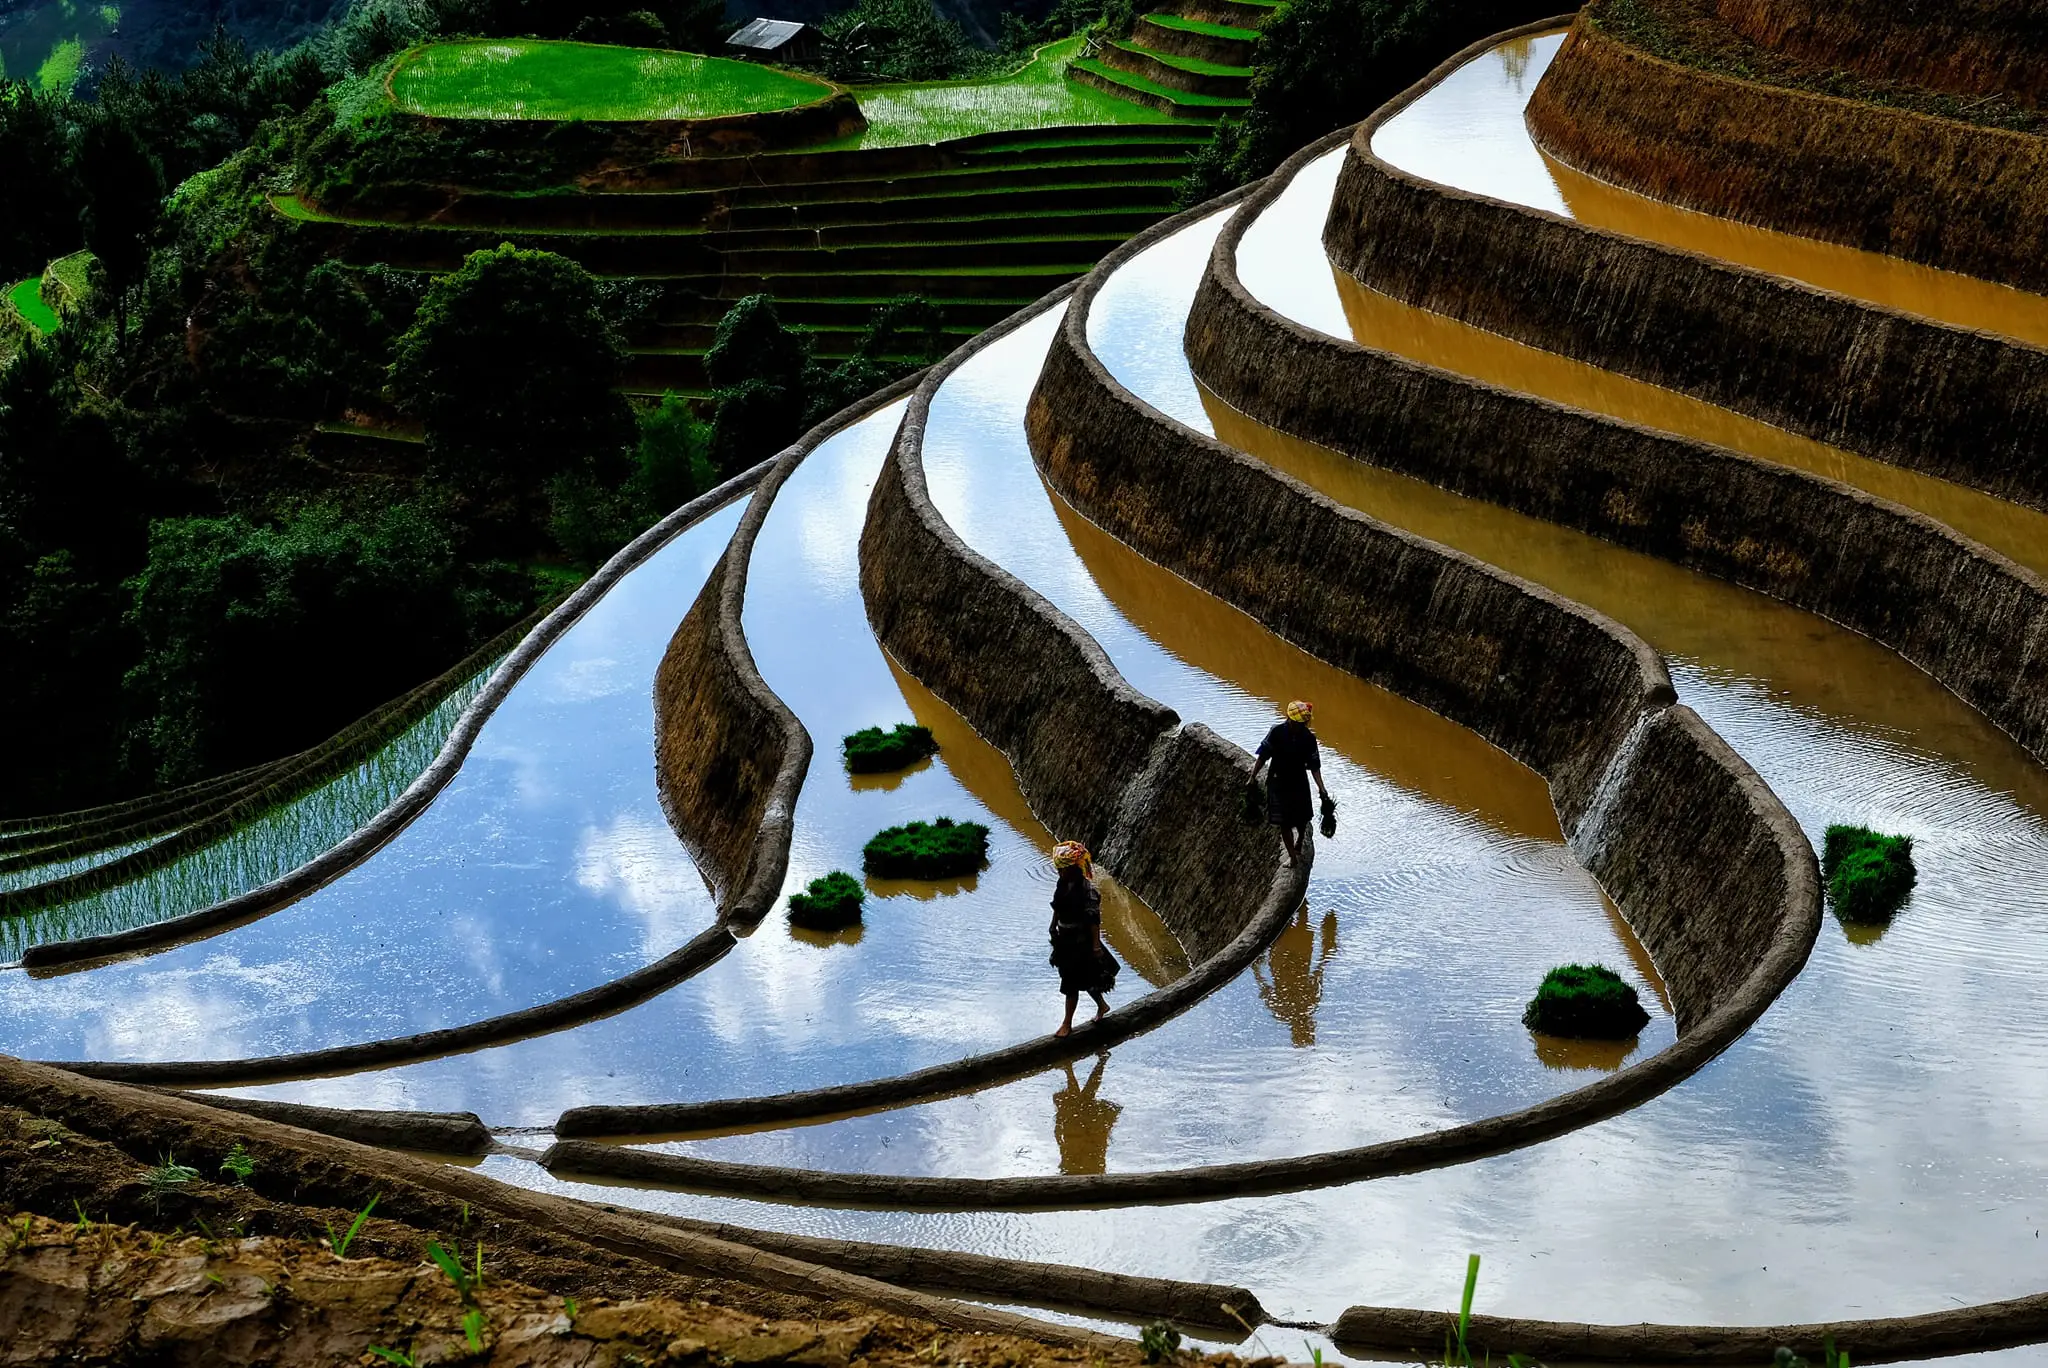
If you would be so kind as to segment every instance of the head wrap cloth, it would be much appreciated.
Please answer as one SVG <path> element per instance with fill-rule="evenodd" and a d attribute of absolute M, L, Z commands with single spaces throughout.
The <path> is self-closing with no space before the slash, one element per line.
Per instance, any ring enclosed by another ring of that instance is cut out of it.
<path fill-rule="evenodd" d="M 1284 710 L 1286 717 L 1290 720 L 1306 724 L 1313 718 L 1314 706 L 1311 702 L 1304 700 L 1296 700 L 1288 703 Z"/>
<path fill-rule="evenodd" d="M 1056 869 L 1062 869 L 1078 865 L 1084 874 L 1089 873 L 1092 865 L 1091 854 L 1082 842 L 1069 840 L 1060 842 L 1054 846 L 1052 853 L 1053 864 Z"/>

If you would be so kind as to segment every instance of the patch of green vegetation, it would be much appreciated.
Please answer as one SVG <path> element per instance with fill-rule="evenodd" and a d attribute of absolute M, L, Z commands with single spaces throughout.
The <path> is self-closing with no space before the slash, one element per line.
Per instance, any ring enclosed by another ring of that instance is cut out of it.
<path fill-rule="evenodd" d="M 8 289 L 7 298 L 15 313 L 39 333 L 47 335 L 61 326 L 61 319 L 42 298 L 41 277 L 33 277 L 17 283 Z"/>
<path fill-rule="evenodd" d="M 77 83 L 82 66 L 84 51 L 81 39 L 74 37 L 58 43 L 40 65 L 35 76 L 35 84 L 44 94 L 69 95 Z"/>
<path fill-rule="evenodd" d="M 1547 974 L 1522 1017 L 1526 1027 L 1544 1034 L 1579 1039 L 1624 1039 L 1636 1035 L 1649 1020 L 1634 988 L 1605 966 L 1572 964 L 1555 968 Z"/>
<path fill-rule="evenodd" d="M 1084 39 L 1076 36 L 1040 46 L 1019 69 L 999 76 L 971 80 L 857 87 L 853 91 L 869 126 L 861 133 L 828 145 L 833 148 L 902 146 L 943 141 L 982 133 L 1082 125 L 1164 123 L 1172 116 L 1067 81 L 1067 70 L 1080 54 Z"/>
<path fill-rule="evenodd" d="M 1160 1318 L 1143 1327 L 1140 1339 L 1144 1362 L 1149 1365 L 1173 1360 L 1178 1354 L 1182 1341 L 1181 1332 L 1169 1321 Z"/>
<path fill-rule="evenodd" d="M 67 315 L 80 306 L 89 294 L 91 269 L 96 260 L 90 251 L 81 250 L 52 261 L 46 269 L 46 280 L 55 284 L 55 309 L 61 315 Z"/>
<path fill-rule="evenodd" d="M 530 120 L 611 120 L 686 119 L 772 111 L 809 103 L 828 96 L 831 88 L 818 80 L 751 63 L 658 49 L 619 47 L 575 42 L 513 39 L 434 43 L 414 49 L 399 60 L 388 81 L 396 108 L 409 113 L 447 118 Z"/>
<path fill-rule="evenodd" d="M 201 1175 L 196 1168 L 179 1163 L 172 1154 L 166 1154 L 160 1164 L 146 1171 L 142 1180 L 145 1193 L 154 1208 L 160 1210 L 164 1198 L 180 1194 L 190 1183 L 199 1179 Z"/>
<path fill-rule="evenodd" d="M 1258 36 L 1258 30 L 1242 28 L 1190 19 L 1179 15 L 1160 13 L 1144 15 L 1147 22 L 1165 28 L 1220 38 L 1247 41 L 1255 40 Z"/>
<path fill-rule="evenodd" d="M 1092 59 L 1078 59 L 1073 66 L 1122 86 L 1160 98 L 1183 107 L 1219 111 L 1239 109 L 1248 106 L 1249 98 L 1206 95 L 1174 89 L 1128 72 L 1115 69 Z"/>
<path fill-rule="evenodd" d="M 918 821 L 885 829 L 869 840 L 863 848 L 863 869 L 868 875 L 884 878 L 939 879 L 975 874 L 986 862 L 989 830 L 985 825 L 940 817 L 929 823 Z"/>
<path fill-rule="evenodd" d="M 844 871 L 833 871 L 810 882 L 805 892 L 791 894 L 788 900 L 790 920 L 796 925 L 817 930 L 838 930 L 860 920 L 865 894 L 860 882 Z"/>
<path fill-rule="evenodd" d="M 1848 922 L 1871 923 L 1889 920 L 1910 896 L 1917 879 L 1910 836 L 1887 836 L 1864 827 L 1832 824 L 1826 831 L 1822 864 L 1829 899 L 1839 917 Z"/>
<path fill-rule="evenodd" d="M 938 747 L 928 727 L 910 723 L 900 723 L 887 733 L 878 727 L 865 728 L 843 737 L 842 746 L 846 767 L 850 773 L 877 773 L 898 770 L 937 752 Z"/>
<path fill-rule="evenodd" d="M 1198 75 L 1243 77 L 1248 79 L 1252 73 L 1252 68 L 1218 63 L 1151 50 L 1134 43 L 1118 42 L 1111 45 L 1126 51 L 1140 55 L 1175 69 Z"/>

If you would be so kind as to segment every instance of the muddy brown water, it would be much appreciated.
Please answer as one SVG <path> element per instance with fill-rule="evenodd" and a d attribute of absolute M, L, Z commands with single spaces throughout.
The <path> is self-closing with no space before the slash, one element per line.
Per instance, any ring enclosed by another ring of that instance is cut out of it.
<path fill-rule="evenodd" d="M 1904 260 L 1719 218 L 1628 191 L 1575 170 L 1535 146 L 1523 123 L 1523 109 L 1564 38 L 1560 32 L 1510 40 L 1464 66 L 1376 130 L 1372 148 L 1384 161 L 1439 183 L 1564 215 L 1587 224 L 1761 270 L 1933 319 L 2048 345 L 2048 297 Z"/>

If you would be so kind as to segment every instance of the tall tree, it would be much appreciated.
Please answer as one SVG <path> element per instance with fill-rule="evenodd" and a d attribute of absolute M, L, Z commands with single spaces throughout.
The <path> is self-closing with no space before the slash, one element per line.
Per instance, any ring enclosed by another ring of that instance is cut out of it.
<path fill-rule="evenodd" d="M 129 122 L 102 108 L 87 117 L 78 143 L 77 162 L 84 203 L 83 222 L 85 243 L 98 260 L 116 308 L 117 338 L 125 345 L 127 326 L 127 291 L 141 281 L 147 269 L 149 246 L 162 217 L 163 178 L 161 165 Z"/>
<path fill-rule="evenodd" d="M 627 354 L 602 309 L 593 279 L 580 265 L 554 254 L 505 246 L 471 254 L 460 268 L 433 283 L 412 326 L 398 341 L 390 374 L 393 392 L 403 406 L 424 421 L 430 459 L 439 474 L 474 502 L 508 504 L 513 512 L 532 515 L 550 478 L 582 468 L 606 478 L 623 469 L 623 451 L 636 434 L 630 407 L 616 390 Z"/>
<path fill-rule="evenodd" d="M 78 246 L 78 192 L 69 161 L 67 100 L 60 96 L 39 94 L 28 81 L 0 81 L 0 185 L 5 187 L 6 210 L 0 214 L 0 279 L 12 280 L 40 272 L 47 260 Z"/>

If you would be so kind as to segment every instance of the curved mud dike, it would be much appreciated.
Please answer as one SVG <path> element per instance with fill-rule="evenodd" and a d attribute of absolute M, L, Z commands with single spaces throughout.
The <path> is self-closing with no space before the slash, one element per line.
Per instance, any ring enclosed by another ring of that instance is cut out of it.
<path fill-rule="evenodd" d="M 765 461 L 684 505 L 637 537 L 567 597 L 512 650 L 458 720 L 440 754 L 399 797 L 363 827 L 315 859 L 279 879 L 211 907 L 126 932 L 31 946 L 21 960 L 30 971 L 89 967 L 92 962 L 164 948 L 262 916 L 310 894 L 340 876 L 390 841 L 429 805 L 461 767 L 485 722 L 528 670 L 610 588 L 679 533 L 761 482 L 771 464 Z"/>
<path fill-rule="evenodd" d="M 848 1174 L 737 1164 L 566 1139 L 543 1160 L 557 1174 L 588 1174 L 732 1195 L 846 1206 L 948 1210 L 1065 1208 L 1108 1203 L 1176 1202 L 1291 1190 L 1440 1166 L 1546 1139 L 1649 1097 L 1683 1079 L 1744 1031 L 1804 962 L 1819 927 L 1819 885 L 1811 850 L 1773 795 L 1689 710 L 1676 706 L 1662 665 L 1648 649 L 1597 616 L 1456 554 L 1373 525 L 1422 603 L 1439 602 L 1433 641 L 1440 647 L 1395 674 L 1343 658 L 1338 662 L 1385 682 L 1391 677 L 1469 718 L 1511 753 L 1541 758 L 1576 846 L 1632 912 L 1672 991 L 1682 1034 L 1671 1048 L 1586 1088 L 1506 1116 L 1344 1151 L 1165 1172 L 988 1179 Z M 926 577 L 885 583 L 916 630 L 902 636 L 931 659 L 912 666 L 969 694 L 988 676 L 1029 677 L 1087 657 L 1061 632 L 1056 613 L 1008 619 L 993 591 L 1014 582 L 961 546 L 941 520 L 919 518 L 921 413 L 914 408 L 899 436 L 899 458 L 876 490 L 869 527 Z M 1122 423 L 1119 438 L 1162 467 L 1170 488 L 1249 523 L 1273 507 L 1282 521 L 1272 540 L 1296 548 L 1315 538 L 1316 496 L 1223 448 L 1223 459 L 1284 496 L 1232 484 L 1214 505 L 1199 438 L 1138 404 L 1086 358 L 1105 385 L 1061 384 L 1063 340 L 1084 337 L 1088 285 L 1069 314 L 1033 407 L 1035 435 L 1043 435 L 1047 410 L 1093 435 Z M 1014 755 L 1041 755 L 1046 788 L 1073 782 L 1056 739 L 1033 714 L 991 711 L 983 729 L 1006 728 Z M 1359 618 L 1380 651 L 1396 631 L 1348 589 L 1341 604 L 1295 605 L 1287 620 Z M 986 650 L 954 656 L 945 626 L 953 612 L 988 625 Z M 1140 479 L 1137 496 L 1163 541 L 1204 538 L 1146 501 Z M 1134 242 L 1116 261 L 1186 223 L 1183 217 Z M 1347 542 L 1324 540 L 1331 561 L 1364 554 Z M 1154 547 L 1163 563 L 1201 584 L 1197 569 Z M 1022 603 L 1031 592 L 1017 585 L 1006 597 Z M 1400 600 L 1382 584 L 1368 597 Z M 891 608 L 870 599 L 879 623 Z M 1068 675 L 1070 694 L 1088 678 Z"/>
<path fill-rule="evenodd" d="M 776 493 L 803 456 L 837 429 L 916 388 L 918 375 L 900 380 L 821 424 L 774 460 L 724 554 L 668 645 L 655 677 L 656 775 L 662 806 L 714 892 L 723 919 L 752 923 L 767 914 L 780 894 L 789 856 L 797 796 L 813 756 L 813 743 L 804 727 L 761 678 L 745 639 L 742 615 L 751 550 Z"/>
<path fill-rule="evenodd" d="M 994 1085 L 1128 1039 L 1184 1011 L 1245 969 L 1301 903 L 1309 865 L 1284 866 L 1275 834 L 1238 817 L 1238 795 L 1251 768 L 1248 756 L 1201 725 L 1180 726 L 1174 713 L 1123 682 L 1097 645 L 1044 601 L 964 547 L 928 502 L 918 458 L 930 395 L 979 345 L 970 343 L 920 384 L 877 483 L 862 543 L 862 589 L 883 646 L 1009 758 L 1028 802 L 1059 836 L 1083 838 L 1125 885 L 1147 901 L 1198 963 L 1183 977 L 1112 1011 L 1104 1020 L 1068 1038 L 1045 1037 L 888 1078 L 759 1097 L 692 1103 L 577 1107 L 562 1113 L 554 1130 L 562 1137 L 666 1134 L 814 1120 Z M 726 565 L 743 564 L 792 459 L 763 490 L 735 538 Z M 732 642 L 745 651 L 739 627 L 744 571 L 723 576 Z M 707 781 L 692 800 L 693 808 L 730 798 Z M 551 1153 L 567 1172 L 584 1150 L 558 1146 Z M 991 342 L 1036 313 L 1035 309 L 982 336 Z"/>
<path fill-rule="evenodd" d="M 1271 1319 L 1254 1294 L 1246 1288 L 1105 1272 L 1094 1269 L 950 1251 L 783 1233 L 645 1212 L 644 1220 L 840 1269 L 893 1284 L 1021 1304 L 1093 1310 L 1132 1320 L 1164 1317 L 1178 1324 L 1223 1331 L 1232 1340 Z"/>
<path fill-rule="evenodd" d="M 1054 339 L 1026 420 L 1034 454 L 1050 485 L 1112 536 L 1263 622 L 1310 653 L 1423 704 L 1476 732 L 1543 775 L 1572 848 L 1620 905 L 1670 988 L 1681 1044 L 1733 1002 L 1741 1008 L 1715 1021 L 1724 1045 L 1756 1018 L 1803 963 L 1818 929 L 1818 877 L 1807 841 L 1777 798 L 1689 709 L 1678 706 L 1663 664 L 1641 639 L 1602 616 L 1464 555 L 1368 518 L 1163 415 L 1118 385 L 1086 345 L 1087 314 L 1099 282 L 1150 242 L 1141 236 L 1085 281 Z"/>
<path fill-rule="evenodd" d="M 725 1279 L 827 1301 L 852 1301 L 961 1331 L 1022 1335 L 1099 1352 L 1128 1346 L 1113 1336 L 915 1291 L 807 1261 L 644 1220 L 599 1205 L 532 1192 L 469 1170 L 323 1135 L 254 1116 L 234 1116 L 185 1098 L 77 1077 L 55 1068 L 0 1056 L 0 1102 L 58 1122 L 81 1135 L 105 1140 L 145 1165 L 170 1152 L 209 1175 L 236 1144 L 257 1162 L 249 1185 L 258 1197 L 358 1211 L 376 1197 L 378 1220 L 402 1222 L 432 1236 L 459 1230 L 481 1231 L 499 1248 L 517 1248 L 542 1260 L 562 1260 L 573 1278 L 601 1266 L 630 1277 L 656 1271 Z M 561 1284 L 548 1290 L 571 1294 L 583 1288 Z"/>
<path fill-rule="evenodd" d="M 1788 1346 L 1805 1355 L 1816 1355 L 1829 1343 L 1857 1362 L 1881 1362 L 1981 1352 L 2035 1343 L 2048 1334 L 2048 1293 L 1912 1316 L 1772 1326 L 1730 1326 L 1653 1324 L 1601 1325 L 1473 1314 L 1468 1327 L 1468 1344 L 1483 1352 L 1524 1355 L 1559 1362 L 1725 1365 L 1730 1368 L 1769 1362 L 1779 1347 Z M 1356 1350 L 1436 1352 L 1456 1318 L 1446 1313 L 1410 1309 L 1355 1306 L 1344 1311 L 1330 1332 L 1336 1344 Z"/>
<path fill-rule="evenodd" d="M 493 1142 L 489 1131 L 475 1113 L 348 1109 L 197 1093 L 169 1093 L 219 1109 L 253 1116 L 369 1145 L 450 1155 L 473 1155 L 485 1152 Z"/>
<path fill-rule="evenodd" d="M 1371 152 L 1377 129 L 1459 67 L 1502 41 L 1555 28 L 1552 22 L 1510 31 L 1467 47 L 1356 128 L 1332 200 L 1323 240 L 1331 262 L 1370 289 L 1519 341 L 1690 395 L 1832 445 L 2038 508 L 2048 508 L 2048 473 L 2036 456 L 2048 436 L 2048 350 L 1933 321 L 1433 182 L 1394 167 Z"/>
<path fill-rule="evenodd" d="M 743 851 L 752 880 L 721 891 L 719 920 L 667 955 L 629 974 L 563 998 L 458 1026 L 370 1042 L 240 1060 L 107 1062 L 80 1061 L 56 1065 L 83 1075 L 138 1083 L 216 1085 L 264 1082 L 407 1063 L 558 1030 L 637 1004 L 713 964 L 737 944 L 726 923 L 758 903 L 764 908 L 778 892 L 791 834 L 787 814 L 803 772 L 802 760 L 759 775 L 757 824 L 728 834 L 727 849 Z M 776 461 L 798 458 L 838 428 L 891 401 L 914 382 L 914 376 L 852 406 L 815 427 L 793 446 L 681 508 L 629 544 L 546 619 L 507 660 L 465 715 L 441 756 L 404 797 L 420 792 L 418 803 L 401 814 L 396 804 L 337 851 L 379 831 L 376 839 L 327 876 L 331 878 L 397 833 L 452 778 L 489 713 L 547 647 L 616 582 L 688 527 L 771 475 Z M 760 705 L 741 683 L 749 677 L 760 684 L 741 636 L 718 633 L 721 574 L 715 571 L 688 618 L 699 626 L 676 635 L 702 646 L 693 653 L 708 674 L 737 690 L 712 701 L 734 707 L 738 697 Z M 765 712 L 735 718 L 707 710 L 704 725 L 715 716 L 755 745 L 786 746 L 788 741 Z M 296 879 L 335 860 L 331 852 L 291 876 Z M 776 794 L 787 794 L 781 820 L 769 820 Z M 808 750 L 808 740 L 791 717 L 798 741 Z M 767 731 L 743 732 L 750 725 L 766 726 Z"/>
<path fill-rule="evenodd" d="M 1432 484 L 1580 530 L 1773 596 L 1878 640 L 1938 680 L 2038 756 L 2048 757 L 2048 587 L 2039 576 L 1920 513 L 1818 475 L 1474 380 L 1304 327 L 1253 298 L 1237 277 L 1236 256 L 1242 236 L 1303 166 L 1342 142 L 1341 132 L 1306 149 L 1280 168 L 1217 239 L 1189 317 L 1185 342 L 1191 370 L 1225 402 L 1263 424 Z"/>
<path fill-rule="evenodd" d="M 2037 0 L 1955 0 L 1936 9 L 1907 0 L 1717 0 L 1716 15 L 1732 29 L 1761 45 L 1817 64 L 1854 69 L 1868 75 L 1971 96 L 2008 95 L 2021 104 L 2038 106 L 2048 99 L 2048 7 Z"/>
<path fill-rule="evenodd" d="M 469 653 L 451 668 L 360 718 L 319 744 L 256 769 L 241 784 L 206 789 L 182 804 L 166 804 L 131 822 L 81 824 L 64 840 L 26 854 L 0 858 L 0 872 L 71 860 L 99 851 L 160 837 L 140 850 L 52 879 L 0 891 L 0 916 L 17 915 L 86 897 L 114 885 L 143 878 L 219 841 L 262 816 L 299 799 L 368 760 L 488 664 L 514 647 L 546 614 L 538 610 Z"/>
<path fill-rule="evenodd" d="M 1843 244 L 2034 290 L 2048 287 L 2048 138 L 1725 76 L 1655 57 L 1602 31 L 1595 8 L 1581 14 L 1527 107 L 1529 127 L 1544 150 L 1585 172 L 1653 197 L 1717 215 Z"/>

